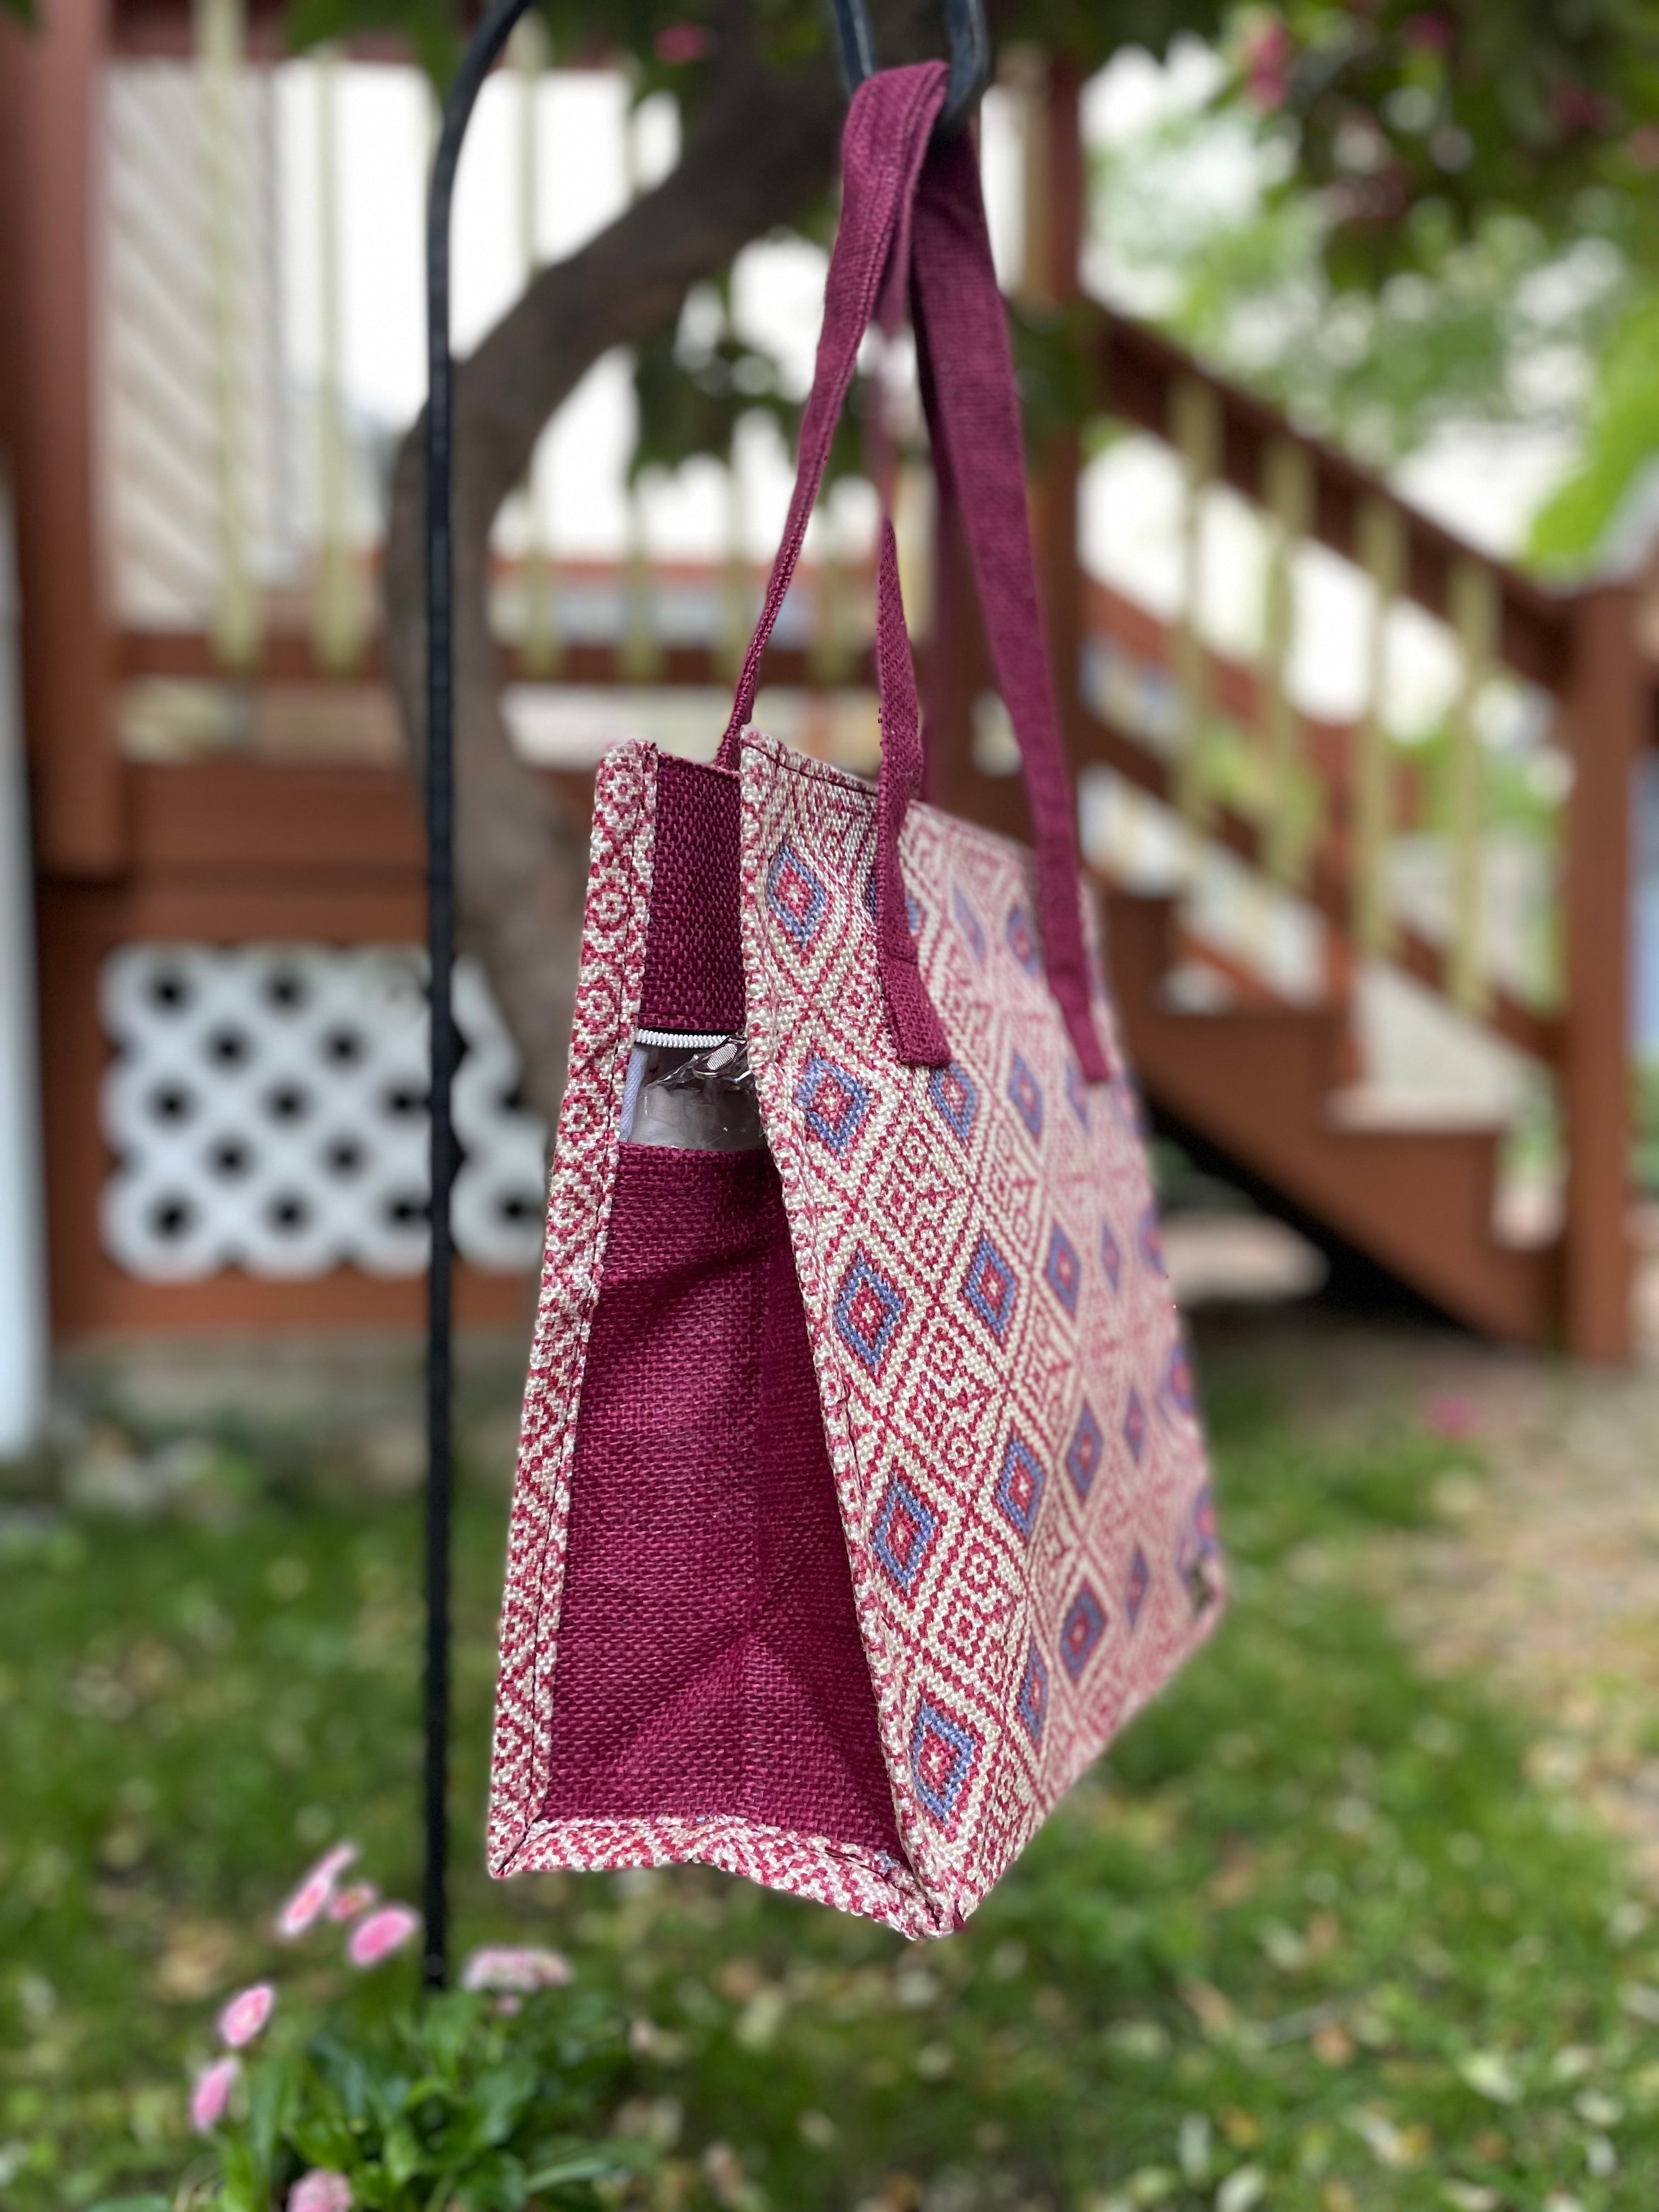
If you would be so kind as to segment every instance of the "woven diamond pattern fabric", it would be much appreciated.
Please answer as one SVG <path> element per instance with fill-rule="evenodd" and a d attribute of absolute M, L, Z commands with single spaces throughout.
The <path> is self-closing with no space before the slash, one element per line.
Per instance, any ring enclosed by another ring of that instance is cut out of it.
<path fill-rule="evenodd" d="M 1134 1094 L 1125 1079 L 1085 1085 L 1036 951 L 1032 860 L 1021 848 L 925 806 L 910 809 L 901 848 L 924 979 L 952 1047 L 948 1068 L 901 1067 L 883 1012 L 864 887 L 875 855 L 875 798 L 858 780 L 750 733 L 743 748 L 743 926 L 750 1054 L 788 1214 L 888 1766 L 906 1851 L 939 1932 L 972 1910 L 1085 1765 L 1213 1626 L 1224 1593 L 1206 1468 L 1183 1339 L 1163 1263 Z M 827 1088 L 858 1109 L 813 1112 Z M 1110 1010 L 1101 988 L 1096 1018 L 1111 1041 Z"/>

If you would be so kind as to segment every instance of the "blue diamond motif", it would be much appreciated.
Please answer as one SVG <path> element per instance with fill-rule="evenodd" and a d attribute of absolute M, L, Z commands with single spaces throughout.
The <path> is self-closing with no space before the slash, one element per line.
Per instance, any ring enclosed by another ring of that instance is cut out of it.
<path fill-rule="evenodd" d="M 799 951 L 808 951 L 817 933 L 827 908 L 827 895 L 821 881 L 786 839 L 775 854 L 768 872 L 767 891 L 769 905 Z"/>
<path fill-rule="evenodd" d="M 977 1241 L 962 1287 L 962 1294 L 971 1310 L 982 1320 L 999 1346 L 1006 1340 L 1017 1300 L 1017 1282 L 1012 1272 L 990 1238 L 982 1231 Z"/>
<path fill-rule="evenodd" d="M 872 868 L 866 873 L 863 894 L 863 903 L 872 921 L 878 919 L 878 888 L 876 872 Z M 922 912 L 919 902 L 907 887 L 905 893 L 905 902 L 908 923 L 913 938 L 920 936 L 922 922 Z"/>
<path fill-rule="evenodd" d="M 913 1778 L 922 1804 L 938 1821 L 945 1822 L 951 1819 L 976 1762 L 980 1741 L 975 1732 L 925 1698 L 918 1707 L 910 1738 L 909 1756 Z"/>
<path fill-rule="evenodd" d="M 813 1050 L 793 1096 L 809 1128 L 841 1159 L 844 1159 L 860 1133 L 869 1112 L 870 1092 L 848 1072 Z"/>
<path fill-rule="evenodd" d="M 1103 1268 L 1113 1291 L 1116 1291 L 1120 1285 L 1122 1264 L 1121 1249 L 1109 1221 L 1102 1220 L 1100 1247 Z"/>
<path fill-rule="evenodd" d="M 1080 1586 L 1066 1616 L 1060 1632 L 1060 1656 L 1072 1681 L 1077 1684 L 1105 1632 L 1106 1619 L 1103 1605 L 1091 1587 L 1086 1582 Z"/>
<path fill-rule="evenodd" d="M 958 1139 L 966 1145 L 971 1135 L 978 1113 L 979 1099 L 977 1089 L 964 1070 L 953 1061 L 932 1072 L 927 1085 L 927 1096 Z"/>
<path fill-rule="evenodd" d="M 907 1302 L 897 1289 L 881 1274 L 861 1249 L 857 1252 L 841 1283 L 833 1308 L 835 1324 L 842 1340 L 872 1376 L 878 1376 L 907 1310 Z"/>
<path fill-rule="evenodd" d="M 1105 1440 L 1095 1414 L 1085 1401 L 1082 1407 L 1076 1429 L 1066 1455 L 1066 1470 L 1080 1500 L 1085 1500 L 1102 1462 Z"/>
<path fill-rule="evenodd" d="M 1144 1402 L 1137 1388 L 1131 1384 L 1123 1423 L 1123 1433 L 1133 1459 L 1139 1464 L 1144 1449 L 1146 1432 L 1146 1415 Z"/>
<path fill-rule="evenodd" d="M 1045 1473 L 1030 1448 L 1018 1431 L 1012 1431 L 1006 1449 L 1000 1474 L 994 1494 L 995 1503 L 1022 1539 L 1028 1541 L 1036 1525 L 1046 1480 Z"/>
<path fill-rule="evenodd" d="M 1075 1317 L 1081 1284 L 1081 1264 L 1076 1249 L 1058 1223 L 1053 1227 L 1044 1271 L 1045 1279 L 1070 1317 Z"/>
<path fill-rule="evenodd" d="M 1132 1082 L 1123 1076 L 1115 1075 L 1109 1083 L 1109 1096 L 1114 1116 L 1121 1127 L 1146 1141 L 1150 1133 L 1139 1094 Z"/>
<path fill-rule="evenodd" d="M 1081 1127 L 1086 1132 L 1090 1126 L 1090 1106 L 1086 1085 L 1075 1061 L 1067 1060 L 1065 1076 L 1065 1087 L 1068 1101 Z"/>
<path fill-rule="evenodd" d="M 1041 963 L 1036 939 L 1030 917 L 1023 906 L 1016 904 L 1010 911 L 1006 923 L 1005 934 L 1008 947 L 1019 965 L 1030 976 L 1037 976 Z"/>
<path fill-rule="evenodd" d="M 927 1560 L 939 1527 L 939 1516 L 896 1475 L 889 1480 L 872 1535 L 872 1547 L 880 1565 L 900 1592 L 908 1597 Z"/>
<path fill-rule="evenodd" d="M 1141 1214 L 1138 1226 L 1138 1244 L 1142 1259 L 1156 1275 L 1164 1276 L 1167 1271 L 1162 1247 L 1158 1215 L 1156 1206 L 1148 1206 Z"/>
<path fill-rule="evenodd" d="M 968 942 L 976 963 L 982 969 L 985 958 L 985 941 L 982 926 L 958 887 L 952 887 L 952 912 Z"/>
<path fill-rule="evenodd" d="M 1136 1626 L 1150 1587 L 1151 1570 L 1142 1547 L 1137 1543 L 1133 1553 L 1125 1593 L 1125 1607 L 1131 1630 Z"/>
<path fill-rule="evenodd" d="M 1048 1701 L 1048 1671 L 1034 1638 L 1030 1643 L 1017 1699 L 1017 1712 L 1034 1747 L 1040 1747 Z"/>
<path fill-rule="evenodd" d="M 1164 1392 L 1167 1400 L 1182 1414 L 1190 1416 L 1196 1411 L 1196 1395 L 1190 1359 L 1185 1342 L 1178 1338 L 1171 1346 L 1166 1362 L 1164 1380 Z"/>
<path fill-rule="evenodd" d="M 1201 1613 L 1215 1602 L 1220 1593 L 1219 1554 L 1212 1494 L 1206 1483 L 1198 1490 L 1191 1509 L 1188 1528 L 1182 1540 L 1177 1556 L 1177 1570 L 1187 1590 L 1194 1614 Z"/>
<path fill-rule="evenodd" d="M 1043 1123 L 1043 1099 L 1042 1091 L 1024 1057 L 1016 1051 L 1012 1057 L 1007 1092 L 1033 1140 L 1040 1139 Z"/>

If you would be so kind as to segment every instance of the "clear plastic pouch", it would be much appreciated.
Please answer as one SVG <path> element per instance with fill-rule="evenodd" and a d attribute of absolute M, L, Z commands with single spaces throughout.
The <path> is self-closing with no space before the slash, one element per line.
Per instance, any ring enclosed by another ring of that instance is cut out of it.
<path fill-rule="evenodd" d="M 662 1030 L 641 1030 L 635 1036 L 623 1093 L 621 1136 L 624 1143 L 676 1149 L 728 1152 L 754 1152 L 765 1146 L 754 1082 L 744 1036 L 683 1036 Z"/>

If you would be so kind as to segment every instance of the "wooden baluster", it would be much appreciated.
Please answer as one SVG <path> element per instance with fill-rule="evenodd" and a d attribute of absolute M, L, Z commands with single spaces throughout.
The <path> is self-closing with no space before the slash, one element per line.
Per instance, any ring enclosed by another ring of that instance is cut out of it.
<path fill-rule="evenodd" d="M 746 495 L 735 435 L 726 468 L 726 544 L 723 567 L 719 630 L 716 643 L 716 665 L 722 678 L 734 684 L 741 671 L 755 617 L 751 572 L 747 553 L 748 514 Z"/>
<path fill-rule="evenodd" d="M 339 56 L 333 47 L 319 51 L 316 64 L 319 306 L 320 341 L 319 412 L 319 548 L 313 619 L 313 647 L 322 665 L 338 673 L 356 665 L 364 644 L 366 613 L 350 539 L 350 453 L 345 422 L 337 146 Z"/>
<path fill-rule="evenodd" d="M 1633 586 L 1622 584 L 1597 586 L 1580 597 L 1574 606 L 1571 665 L 1564 705 L 1565 736 L 1573 759 L 1573 780 L 1566 811 L 1564 897 L 1565 995 L 1561 1085 L 1568 1158 L 1565 1234 L 1565 1334 L 1569 1351 L 1583 1360 L 1618 1363 L 1630 1355 L 1632 1263 L 1630 1202 L 1632 1076 L 1630 1042 L 1631 859 L 1633 766 L 1650 735 L 1650 680 L 1637 635 L 1638 596 Z"/>
<path fill-rule="evenodd" d="M 1449 996 L 1459 1010 L 1471 1016 L 1483 1012 L 1487 997 L 1483 943 L 1484 849 L 1483 764 L 1477 711 L 1490 674 L 1497 639 L 1498 596 L 1491 570 L 1475 561 L 1463 560 L 1455 564 L 1450 576 L 1449 611 L 1461 655 L 1460 681 L 1450 718 L 1450 825 L 1452 842 L 1452 933 Z"/>
<path fill-rule="evenodd" d="M 526 533 L 522 569 L 524 599 L 521 658 L 526 672 L 545 681 L 556 676 L 563 659 L 563 643 L 558 607 L 556 567 L 552 548 L 553 529 L 551 493 L 546 470 L 533 455 L 523 487 Z M 514 27 L 508 53 L 517 73 L 520 95 L 520 151 L 519 204 L 521 264 L 526 289 L 544 263 L 539 243 L 540 164 L 540 89 L 551 58 L 545 19 L 533 9 Z"/>
<path fill-rule="evenodd" d="M 850 631 L 853 579 L 842 548 L 842 521 L 833 490 L 823 503 L 813 524 L 817 551 L 812 631 L 809 652 L 809 668 L 814 684 L 828 690 L 848 683 L 853 666 Z"/>
<path fill-rule="evenodd" d="M 245 60 L 245 22 L 241 0 L 197 0 L 195 33 L 203 98 L 210 298 L 212 325 L 215 423 L 218 483 L 219 568 L 211 635 L 216 656 L 229 668 L 246 668 L 258 658 L 261 623 L 250 568 L 246 444 L 246 335 L 242 289 L 246 252 L 245 185 L 237 107 Z"/>
<path fill-rule="evenodd" d="M 1020 101 L 1023 219 L 1019 273 L 1015 294 L 1022 307 L 1049 318 L 1064 315 L 1081 296 L 1079 265 L 1085 228 L 1087 162 L 1081 124 L 1082 71 L 1073 58 L 1063 54 L 1046 55 L 1034 47 L 1013 46 L 1005 51 L 1001 75 Z M 1045 628 L 1062 732 L 1074 769 L 1080 755 L 1083 665 L 1085 632 L 1085 578 L 1078 538 L 1082 442 L 1079 427 L 1064 424 L 1050 430 L 1030 486 L 1032 526 Z"/>
<path fill-rule="evenodd" d="M 1195 379 L 1183 378 L 1172 393 L 1172 441 L 1182 459 L 1184 495 L 1182 543 L 1182 599 L 1176 640 L 1176 676 L 1182 711 L 1182 732 L 1175 775 L 1175 796 L 1182 819 L 1197 833 L 1206 828 L 1212 811 L 1206 775 L 1206 738 L 1210 696 L 1209 656 L 1201 633 L 1205 493 L 1215 477 L 1219 459 L 1220 414 L 1212 389 Z"/>
<path fill-rule="evenodd" d="M 924 653 L 933 629 L 934 607 L 933 482 L 927 466 L 911 461 L 902 464 L 897 471 L 894 494 L 894 521 L 901 589 L 908 635 L 917 650 Z"/>
<path fill-rule="evenodd" d="M 1294 561 L 1297 546 L 1307 532 L 1311 517 L 1312 479 L 1306 450 L 1282 438 L 1267 448 L 1263 489 L 1271 529 L 1267 569 L 1261 670 L 1262 708 L 1267 780 L 1267 865 L 1272 878 L 1285 890 L 1298 890 L 1304 879 L 1311 832 L 1307 820 L 1302 718 L 1288 692 L 1287 672 L 1295 626 Z"/>
<path fill-rule="evenodd" d="M 628 681 L 648 682 L 659 673 L 663 657 L 654 618 L 653 582 L 642 482 L 630 477 L 625 491 L 628 512 L 628 535 L 624 558 L 623 625 L 617 658 L 618 673 Z M 623 119 L 623 155 L 627 191 L 630 198 L 637 198 L 642 188 L 636 115 L 631 105 Z"/>
<path fill-rule="evenodd" d="M 1389 502 L 1373 498 L 1362 504 L 1358 522 L 1358 552 L 1372 591 L 1367 637 L 1365 707 L 1358 732 L 1353 777 L 1353 841 L 1352 927 L 1360 949 L 1371 958 L 1386 958 L 1393 945 L 1393 924 L 1389 876 L 1389 847 L 1393 828 L 1393 763 L 1386 721 L 1389 631 L 1392 612 L 1405 581 L 1406 541 L 1402 516 Z"/>

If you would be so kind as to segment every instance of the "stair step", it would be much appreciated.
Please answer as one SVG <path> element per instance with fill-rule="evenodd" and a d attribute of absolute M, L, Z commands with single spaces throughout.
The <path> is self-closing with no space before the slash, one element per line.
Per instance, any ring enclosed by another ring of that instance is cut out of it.
<path fill-rule="evenodd" d="M 1489 1133 L 1500 1138 L 1508 1133 L 1510 1124 L 1505 1118 L 1493 1114 L 1486 1102 L 1462 1094 L 1423 1092 L 1362 1085 L 1348 1086 L 1330 1095 L 1327 1105 L 1328 1116 L 1334 1127 L 1353 1130 L 1376 1129 L 1432 1133 L 1444 1131 Z"/>

